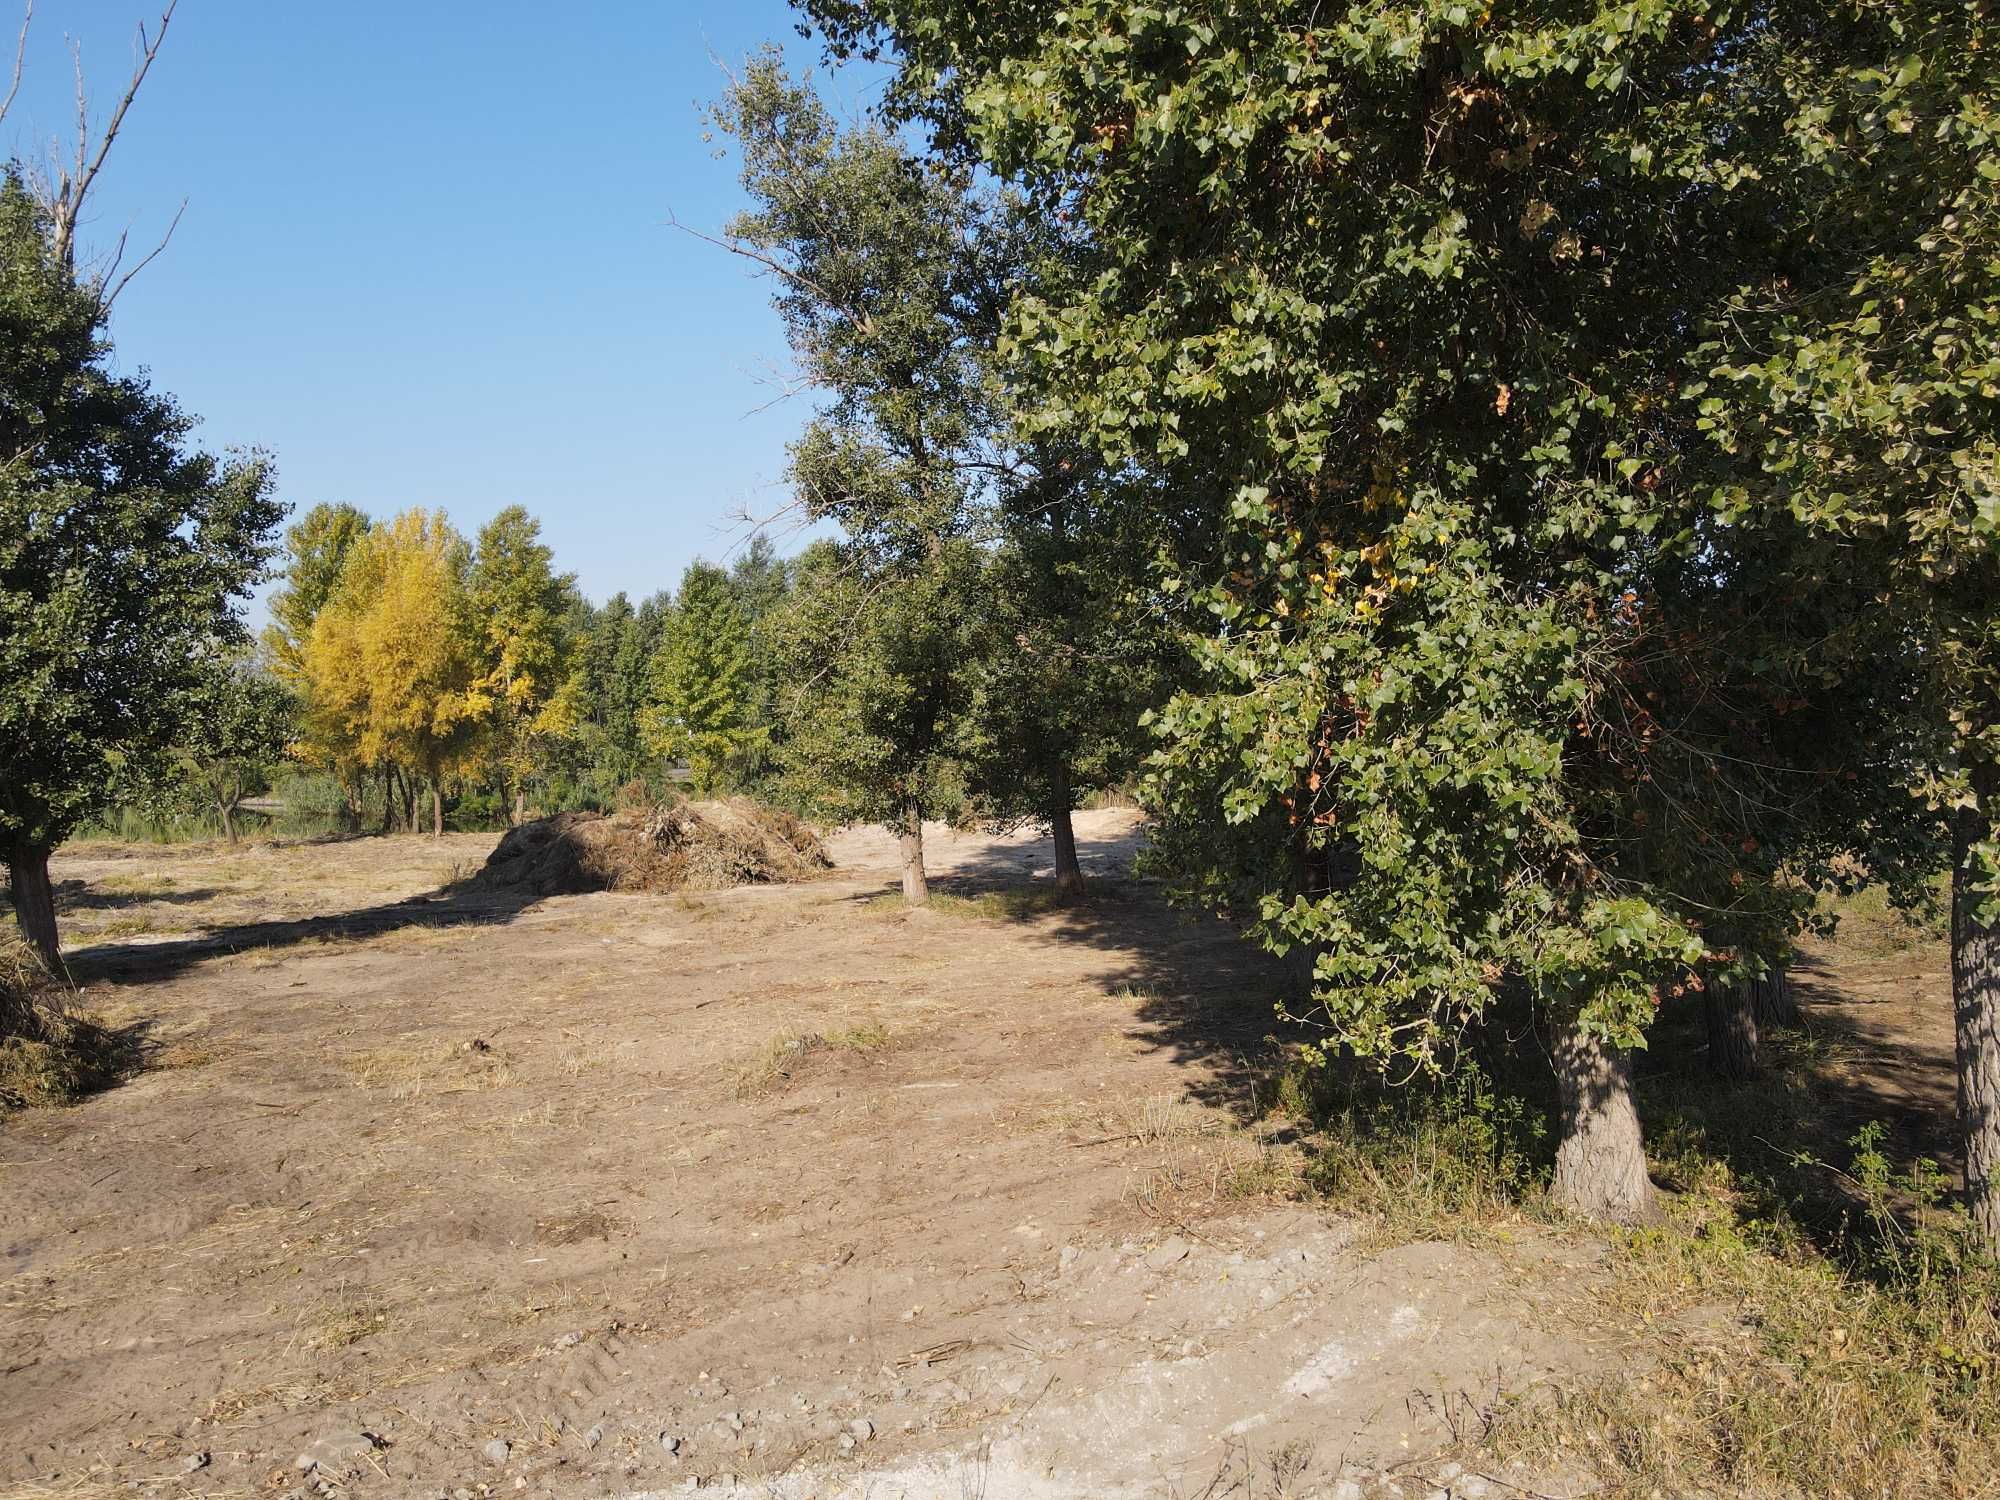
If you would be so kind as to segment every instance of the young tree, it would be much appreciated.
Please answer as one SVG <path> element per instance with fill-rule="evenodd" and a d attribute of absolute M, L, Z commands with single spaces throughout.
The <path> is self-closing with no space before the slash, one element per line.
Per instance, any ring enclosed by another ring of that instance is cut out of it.
<path fill-rule="evenodd" d="M 335 589 L 355 543 L 370 530 L 370 518 L 352 505 L 322 503 L 311 508 L 286 530 L 282 584 L 266 601 L 270 618 L 262 634 L 263 659 L 273 675 L 300 701 L 310 692 L 306 655 L 315 622 Z M 363 811 L 365 767 L 355 758 L 352 743 L 326 739 L 315 731 L 329 722 L 322 716 L 302 713 L 296 723 L 292 752 L 300 761 L 326 769 L 341 790 L 341 826 L 348 831 L 359 831 Z M 384 773 L 384 832 L 388 824 L 390 800 L 386 769 Z"/>
<path fill-rule="evenodd" d="M 721 569 L 699 561 L 688 567 L 651 664 L 649 696 L 639 716 L 642 740 L 655 754 L 686 762 L 698 793 L 711 794 L 719 787 L 729 764 L 755 745 L 761 736 L 755 721 L 755 688 L 748 630 L 730 579 Z"/>
<path fill-rule="evenodd" d="M 575 733 L 581 688 L 574 678 L 572 643 L 566 628 L 575 577 L 553 572 L 551 550 L 539 540 L 540 526 L 521 506 L 503 508 L 480 532 L 469 580 L 470 606 L 483 640 L 484 672 L 476 689 L 493 703 L 493 733 L 512 800 L 511 821 L 518 826 L 526 817 L 527 780 L 545 765 L 552 745 Z"/>
<path fill-rule="evenodd" d="M 965 806 L 972 677 L 965 664 L 983 653 L 977 604 L 983 585 L 981 557 L 969 542 L 945 543 L 918 568 L 899 566 L 892 574 L 870 572 L 870 554 L 853 544 L 817 543 L 799 559 L 795 589 L 775 632 L 786 685 L 779 700 L 786 784 L 796 801 L 835 823 L 880 822 L 897 834 L 903 859 L 902 893 L 911 905 L 929 899 L 923 840 L 924 820 L 955 817 Z"/>
<path fill-rule="evenodd" d="M 256 669 L 248 660 L 218 652 L 209 658 L 209 674 L 190 697 L 184 734 L 175 749 L 182 788 L 218 815 L 226 841 L 234 845 L 238 838 L 236 818 L 248 788 L 286 753 L 296 719 L 297 702 L 282 683 Z"/>
<path fill-rule="evenodd" d="M 51 969 L 61 960 L 47 860 L 55 846 L 126 791 L 161 776 L 189 727 L 190 710 L 218 649 L 232 648 L 245 634 L 235 609 L 261 575 L 282 510 L 273 499 L 270 467 L 256 455 L 224 463 L 186 447 L 191 421 L 141 379 L 112 372 L 101 288 L 78 280 L 51 219 L 11 169 L 0 177 L 0 844 L 7 860 L 13 906 L 23 933 Z"/>
<path fill-rule="evenodd" d="M 422 776 L 431 793 L 433 835 L 443 833 L 443 779 L 470 756 L 494 701 L 483 685 L 479 631 L 472 617 L 468 584 L 471 551 L 442 515 L 414 509 L 370 530 L 354 547 L 333 593 L 315 621 L 307 652 L 309 721 L 320 742 L 341 745 L 364 767 L 403 766 Z"/>

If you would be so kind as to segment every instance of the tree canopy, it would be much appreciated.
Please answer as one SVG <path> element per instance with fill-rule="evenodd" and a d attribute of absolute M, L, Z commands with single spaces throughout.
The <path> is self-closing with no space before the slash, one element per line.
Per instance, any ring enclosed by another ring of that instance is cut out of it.
<path fill-rule="evenodd" d="M 245 638 L 236 608 L 262 574 L 281 511 L 272 496 L 272 469 L 258 454 L 221 460 L 188 447 L 189 418 L 139 377 L 113 373 L 100 290 L 81 282 L 54 243 L 54 226 L 12 169 L 0 176 L 0 843 L 5 849 L 15 910 L 25 933 L 52 968 L 60 959 L 46 861 L 51 850 L 88 819 L 169 772 L 214 656 Z"/>

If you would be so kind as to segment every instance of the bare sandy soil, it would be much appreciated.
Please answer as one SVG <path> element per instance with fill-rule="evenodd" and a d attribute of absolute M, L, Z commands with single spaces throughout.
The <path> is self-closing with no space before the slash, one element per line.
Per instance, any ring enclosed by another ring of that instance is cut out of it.
<path fill-rule="evenodd" d="M 1273 974 L 1225 930 L 1172 913 L 1124 871 L 1139 837 L 1132 813 L 1080 817 L 1092 902 L 1049 907 L 1046 842 L 932 831 L 930 861 L 950 899 L 917 913 L 891 899 L 895 846 L 872 830 L 837 838 L 835 874 L 810 884 L 703 893 L 561 897 L 530 905 L 446 888 L 478 866 L 494 836 L 407 837 L 238 850 L 78 847 L 56 861 L 65 928 L 90 1007 L 126 1030 L 149 1066 L 80 1106 L 0 1121 L 0 1493 L 414 1495 L 712 1493 L 793 1497 L 1500 1496 L 1522 1477 L 1463 1472 L 1450 1459 L 1498 1400 L 1606 1358 L 1558 1309 L 1588 1295 L 1599 1249 L 1584 1239 L 1529 1240 L 1495 1252 L 1432 1244 L 1369 1253 L 1344 1225 L 1289 1197 L 1296 1149 L 1256 1117 L 1249 1091 L 1267 1052 Z"/>

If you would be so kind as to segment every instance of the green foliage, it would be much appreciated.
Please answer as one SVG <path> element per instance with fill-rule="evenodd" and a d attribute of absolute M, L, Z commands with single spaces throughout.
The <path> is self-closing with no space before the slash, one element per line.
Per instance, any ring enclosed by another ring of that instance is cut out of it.
<path fill-rule="evenodd" d="M 175 751 L 198 726 L 191 719 L 214 661 L 245 636 L 235 608 L 260 576 L 281 511 L 271 497 L 271 470 L 256 456 L 223 462 L 185 447 L 191 421 L 141 379 L 112 373 L 98 295 L 77 282 L 51 249 L 49 225 L 14 171 L 0 178 L 0 847 L 39 857 L 117 800 L 167 776 Z"/>
<path fill-rule="evenodd" d="M 639 716 L 642 740 L 654 753 L 687 763 L 698 793 L 711 795 L 721 787 L 728 766 L 759 742 L 762 732 L 755 720 L 757 683 L 750 652 L 750 632 L 729 574 L 701 561 L 689 566 L 650 667 L 650 695 Z"/>
<path fill-rule="evenodd" d="M 1542 1115 L 1515 1092 L 1500 1091 L 1476 1064 L 1463 1067 L 1451 1077 L 1393 1089 L 1372 1069 L 1333 1070 L 1297 1058 L 1278 1079 L 1274 1102 L 1278 1110 L 1322 1132 L 1306 1173 L 1309 1185 L 1346 1211 L 1373 1217 L 1395 1238 L 1455 1237 L 1544 1206 L 1551 1149 Z"/>
<path fill-rule="evenodd" d="M 1342 1046 L 1432 1069 L 1456 1057 L 1460 1034 L 1510 985 L 1532 994 L 1552 1019 L 1633 1047 L 1683 968 L 1756 973 L 1782 949 L 1835 856 L 1852 851 L 1883 873 L 1934 858 L 1934 826 L 1912 829 L 1901 787 L 1920 775 L 1929 744 L 1907 721 L 1866 583 L 1825 538 L 1783 526 L 1741 533 L 1715 504 L 1718 458 L 1685 387 L 1713 361 L 1704 344 L 1751 279 L 1767 280 L 1799 250 L 1767 174 L 1786 137 L 1785 100 L 1766 85 L 1855 39 L 1821 17 L 1662 4 L 1486 12 L 1447 2 L 1331 13 L 1307 2 L 1182 8 L 1119 0 L 997 12 L 948 0 L 809 5 L 840 51 L 892 42 L 903 64 L 891 105 L 924 118 L 952 162 L 978 157 L 1088 242 L 1087 273 L 1019 286 L 1002 349 L 1029 430 L 1084 436 L 1110 467 L 1155 475 L 1166 552 L 1156 579 L 1195 622 L 1195 679 L 1153 721 L 1162 739 L 1146 794 L 1163 818 L 1154 860 L 1180 893 L 1232 912 L 1268 945 L 1313 957 L 1319 1011 Z"/>
<path fill-rule="evenodd" d="M 212 661 L 209 674 L 193 696 L 187 727 L 177 747 L 178 793 L 204 810 L 214 809 L 227 837 L 234 838 L 236 813 L 245 795 L 263 788 L 270 769 L 285 755 L 297 723 L 297 701 L 283 684 L 255 669 L 248 661 L 223 658 Z"/>
<path fill-rule="evenodd" d="M 777 623 L 776 637 L 786 685 L 780 701 L 785 789 L 794 803 L 831 822 L 898 821 L 914 808 L 927 818 L 952 818 L 966 805 L 964 755 L 971 687 L 964 663 L 977 655 L 975 613 L 966 606 L 981 590 L 981 559 L 969 543 L 946 543 L 919 568 L 899 568 L 886 577 L 868 570 L 865 555 L 853 546 L 820 542 L 801 556 L 791 605 Z"/>
<path fill-rule="evenodd" d="M 283 583 L 267 600 L 270 621 L 263 634 L 264 648 L 273 672 L 296 687 L 304 681 L 304 656 L 314 621 L 333 593 L 353 545 L 371 526 L 367 515 L 351 505 L 322 503 L 313 507 L 285 530 Z"/>

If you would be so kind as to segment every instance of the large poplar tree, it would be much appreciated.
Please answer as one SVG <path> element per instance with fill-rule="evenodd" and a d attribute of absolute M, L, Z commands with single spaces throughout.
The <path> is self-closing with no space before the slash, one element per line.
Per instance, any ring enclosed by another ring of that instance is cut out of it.
<path fill-rule="evenodd" d="M 1546 1028 L 1564 1109 L 1555 1190 L 1574 1209 L 1628 1219 L 1652 1211 L 1629 1058 L 1685 969 L 1737 984 L 1776 963 L 1801 901 L 1778 867 L 1814 880 L 1842 842 L 1891 860 L 1900 834 L 1882 808 L 1897 767 L 1857 752 L 1868 709 L 1887 706 L 1855 622 L 1867 588 L 1796 527 L 1737 548 L 1684 390 L 1709 324 L 1797 247 L 1763 174 L 1787 104 L 1762 83 L 1787 48 L 1814 41 L 1825 18 L 1666 1 L 1493 10 L 1446 1 L 1333 10 L 1303 1 L 1182 7 L 1118 0 L 998 10 L 943 0 L 824 0 L 811 6 L 840 52 L 893 43 L 902 55 L 891 106 L 925 118 L 946 153 L 983 158 L 1050 215 L 1083 224 L 1098 272 L 1083 284 L 1017 298 L 1015 383 L 1054 431 L 1084 430 L 1109 462 L 1142 466 L 1210 516 L 1160 576 L 1210 619 L 1194 643 L 1197 680 L 1158 717 L 1158 849 L 1183 894 L 1235 912 L 1267 944 L 1311 957 L 1318 1017 L 1341 1046 L 1408 1068 L 1448 1067 L 1466 1031 L 1496 1002 L 1528 1002 Z"/>

